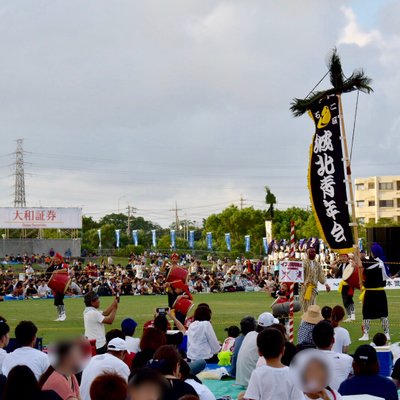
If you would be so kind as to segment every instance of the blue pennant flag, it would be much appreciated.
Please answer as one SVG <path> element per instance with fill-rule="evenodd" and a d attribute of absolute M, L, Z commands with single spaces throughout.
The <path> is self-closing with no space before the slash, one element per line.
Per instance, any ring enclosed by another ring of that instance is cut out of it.
<path fill-rule="evenodd" d="M 174 230 L 170 230 L 170 234 L 171 248 L 175 249 L 176 247 L 176 231 Z"/>
<path fill-rule="evenodd" d="M 119 248 L 120 246 L 120 229 L 116 229 L 115 231 L 116 241 L 116 247 Z"/>
<path fill-rule="evenodd" d="M 363 243 L 362 238 L 359 238 L 358 240 L 358 244 L 360 252 L 363 251 Z"/>
<path fill-rule="evenodd" d="M 138 231 L 136 230 L 132 230 L 132 235 L 134 246 L 138 246 Z"/>
<path fill-rule="evenodd" d="M 265 254 L 268 254 L 268 245 L 267 238 L 265 237 L 263 237 L 263 245 Z"/>
<path fill-rule="evenodd" d="M 156 234 L 156 230 L 154 229 L 151 231 L 152 235 L 152 245 L 155 249 L 157 245 Z"/>
<path fill-rule="evenodd" d="M 246 253 L 250 252 L 250 235 L 245 235 L 245 252 L 248 252 Z"/>
<path fill-rule="evenodd" d="M 194 249 L 194 231 L 192 230 L 190 231 L 189 232 L 189 239 L 188 237 L 189 247 L 190 249 Z"/>
<path fill-rule="evenodd" d="M 225 233 L 225 240 L 227 249 L 230 253 L 231 249 L 231 237 L 230 233 Z"/>
<path fill-rule="evenodd" d="M 207 232 L 206 236 L 207 248 L 208 250 L 212 250 L 212 234 L 211 232 Z"/>

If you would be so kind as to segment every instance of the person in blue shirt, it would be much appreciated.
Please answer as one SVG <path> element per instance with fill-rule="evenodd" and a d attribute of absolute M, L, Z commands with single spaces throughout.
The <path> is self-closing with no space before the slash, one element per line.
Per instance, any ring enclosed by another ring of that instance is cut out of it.
<path fill-rule="evenodd" d="M 395 384 L 389 379 L 379 375 L 379 365 L 376 351 L 371 345 L 360 345 L 357 349 L 354 355 L 353 367 L 355 376 L 344 381 L 339 388 L 339 393 L 344 396 L 348 396 L 366 394 L 383 398 L 386 400 L 398 400 L 397 390 Z"/>

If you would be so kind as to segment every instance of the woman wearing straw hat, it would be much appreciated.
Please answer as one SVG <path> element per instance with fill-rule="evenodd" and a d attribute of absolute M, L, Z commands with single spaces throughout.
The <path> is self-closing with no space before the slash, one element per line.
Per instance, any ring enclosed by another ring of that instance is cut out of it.
<path fill-rule="evenodd" d="M 301 318 L 301 322 L 298 331 L 298 345 L 301 345 L 305 347 L 309 347 L 314 346 L 313 338 L 312 337 L 312 333 L 314 328 L 318 323 L 324 319 L 321 313 L 321 308 L 317 305 L 310 305 L 306 311 Z"/>

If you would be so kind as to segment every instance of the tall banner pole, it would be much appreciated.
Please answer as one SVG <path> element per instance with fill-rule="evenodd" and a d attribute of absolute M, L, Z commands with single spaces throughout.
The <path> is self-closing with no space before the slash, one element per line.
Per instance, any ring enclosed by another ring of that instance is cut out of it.
<path fill-rule="evenodd" d="M 294 289 L 295 285 L 293 282 L 290 284 L 289 301 L 289 340 L 292 344 L 294 341 Z M 290 249 L 290 252 L 289 257 L 290 261 L 295 259 L 295 224 L 293 220 L 291 222 Z"/>
<path fill-rule="evenodd" d="M 342 101 L 340 93 L 338 96 L 339 108 L 339 116 L 341 127 L 341 133 L 343 142 L 343 146 L 346 176 L 347 176 L 347 181 L 351 211 L 352 220 L 351 225 L 353 229 L 353 237 L 354 259 L 355 265 L 359 265 L 360 261 L 359 246 L 358 248 L 359 237 L 358 226 L 356 216 L 356 212 L 354 192 L 352 181 L 351 161 L 349 157 L 347 138 L 345 127 Z M 359 275 L 360 288 L 363 286 L 362 272 L 361 268 L 358 269 Z"/>

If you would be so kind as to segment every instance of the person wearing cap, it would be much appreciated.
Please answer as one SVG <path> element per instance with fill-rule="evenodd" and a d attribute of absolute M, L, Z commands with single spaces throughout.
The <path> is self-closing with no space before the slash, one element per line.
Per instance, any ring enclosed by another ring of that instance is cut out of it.
<path fill-rule="evenodd" d="M 257 344 L 257 335 L 266 328 L 274 324 L 278 324 L 279 320 L 275 318 L 270 312 L 264 312 L 258 317 L 256 330 L 248 333 L 244 338 L 237 357 L 236 368 L 236 383 L 241 386 L 247 387 L 252 373 L 256 367 L 259 355 Z"/>
<path fill-rule="evenodd" d="M 132 353 L 137 354 L 140 350 L 140 338 L 134 338 L 133 336 L 138 325 L 136 321 L 131 318 L 127 318 L 122 321 L 121 325 L 121 329 L 122 331 L 125 335 L 125 340 L 127 344 L 128 350 Z"/>
<path fill-rule="evenodd" d="M 314 345 L 312 334 L 314 328 L 318 323 L 324 319 L 322 315 L 320 307 L 317 305 L 310 305 L 306 311 L 301 318 L 301 322 L 298 329 L 298 345 L 305 347 L 313 347 Z"/>
<path fill-rule="evenodd" d="M 309 306 L 316 303 L 316 297 L 318 293 L 317 289 L 318 283 L 325 285 L 327 291 L 330 292 L 330 287 L 327 283 L 325 274 L 320 263 L 316 259 L 316 248 L 310 247 L 307 251 L 307 258 L 303 261 L 304 275 L 304 282 L 301 290 L 300 299 L 303 311 L 306 312 Z"/>
<path fill-rule="evenodd" d="M 389 342 L 390 340 L 388 313 L 388 304 L 385 289 L 387 279 L 389 279 L 389 272 L 387 269 L 385 264 L 386 258 L 382 247 L 375 242 L 371 247 L 371 255 L 370 260 L 362 262 L 364 281 L 364 286 L 360 298 L 363 304 L 362 310 L 363 318 L 363 336 L 358 340 L 363 341 L 369 341 L 369 332 L 371 320 L 376 319 L 380 319 L 383 330 Z"/>
<path fill-rule="evenodd" d="M 354 371 L 354 376 L 342 382 L 339 388 L 339 393 L 343 396 L 351 396 L 365 394 L 388 400 L 398 400 L 396 385 L 388 378 L 379 375 L 379 364 L 376 350 L 371 345 L 360 345 L 354 353 L 353 367 Z"/>
<path fill-rule="evenodd" d="M 99 297 L 96 292 L 90 291 L 84 297 L 84 302 L 86 307 L 83 313 L 85 333 L 85 337 L 89 340 L 96 340 L 96 350 L 97 354 L 103 354 L 107 351 L 105 333 L 105 324 L 113 324 L 118 308 L 118 301 L 116 297 L 111 305 L 103 312 L 99 311 L 100 303 Z"/>
<path fill-rule="evenodd" d="M 127 383 L 129 377 L 130 371 L 128 367 L 123 361 L 125 357 L 129 352 L 125 340 L 118 338 L 114 338 L 107 344 L 107 353 L 94 356 L 83 370 L 80 388 L 81 398 L 83 400 L 91 400 L 90 393 L 90 388 L 92 383 L 97 377 L 106 373 L 114 373 L 120 375 Z"/>

